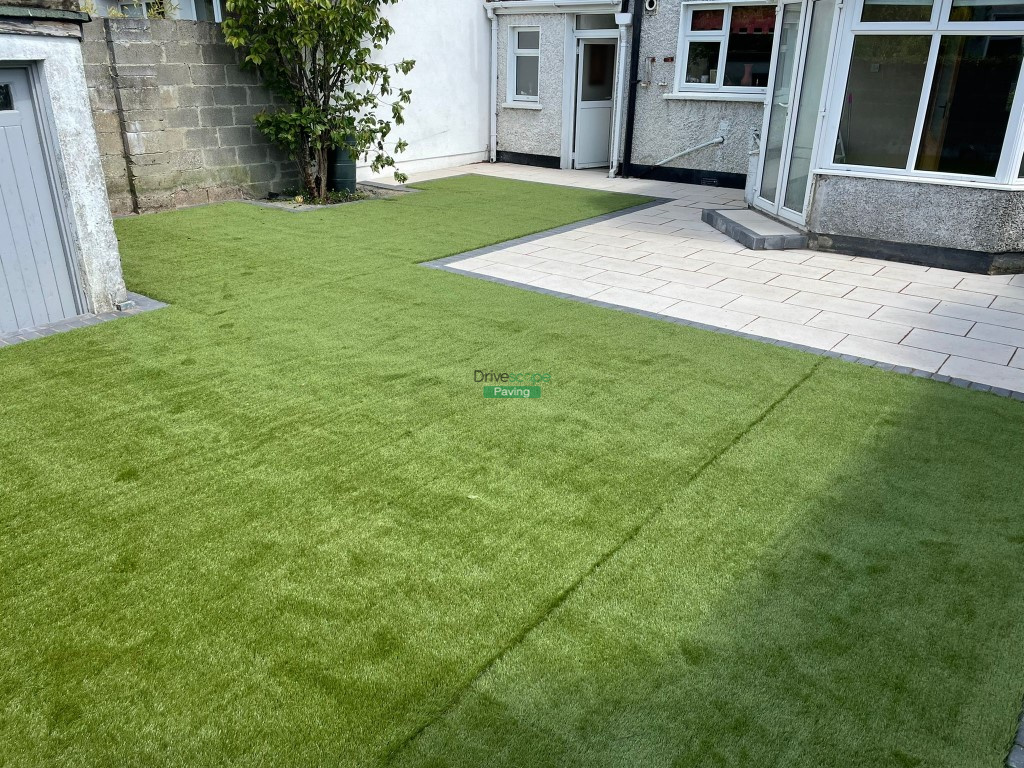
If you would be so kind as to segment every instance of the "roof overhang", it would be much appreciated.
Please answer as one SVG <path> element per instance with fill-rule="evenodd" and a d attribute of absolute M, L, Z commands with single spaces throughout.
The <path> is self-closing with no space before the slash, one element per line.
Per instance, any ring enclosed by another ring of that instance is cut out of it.
<path fill-rule="evenodd" d="M 616 13 L 621 5 L 620 0 L 498 0 L 493 2 L 484 2 L 484 6 L 497 14 L 503 14 L 574 13 Z"/>

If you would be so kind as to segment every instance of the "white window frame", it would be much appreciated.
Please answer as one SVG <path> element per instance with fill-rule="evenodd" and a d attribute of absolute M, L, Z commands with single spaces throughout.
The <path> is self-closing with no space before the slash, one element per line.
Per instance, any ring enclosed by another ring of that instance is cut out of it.
<path fill-rule="evenodd" d="M 518 102 L 539 103 L 541 34 L 540 27 L 531 25 L 509 26 L 509 36 L 506 79 L 507 83 L 507 103 L 513 103 Z M 517 94 L 517 59 L 522 56 L 531 56 L 538 59 L 538 92 L 537 96 L 521 95 Z M 518 32 L 538 32 L 538 49 L 518 49 Z"/>
<path fill-rule="evenodd" d="M 684 2 L 681 6 L 679 33 L 677 45 L 674 93 L 668 96 L 675 96 L 687 94 L 704 94 L 711 98 L 718 96 L 733 95 L 737 97 L 755 97 L 759 100 L 763 99 L 767 92 L 767 87 L 727 87 L 723 85 L 728 48 L 728 40 L 733 7 L 740 6 L 776 5 L 774 0 L 750 0 L 727 3 L 717 2 L 698 2 Z M 716 83 L 689 83 L 685 81 L 688 58 L 689 47 L 692 42 L 720 42 Z M 720 30 L 690 32 L 693 11 L 710 11 L 723 9 L 723 24 Z M 769 67 L 774 66 L 774 62 L 770 62 Z"/>
<path fill-rule="evenodd" d="M 842 26 L 838 58 L 828 106 L 826 123 L 819 146 L 815 172 L 831 175 L 863 176 L 896 180 L 941 183 L 990 188 L 1024 189 L 1024 178 L 1019 177 L 1024 149 L 1024 65 L 1020 73 L 999 163 L 994 177 L 916 170 L 917 162 L 942 35 L 991 36 L 1024 36 L 1024 22 L 948 22 L 954 0 L 935 0 L 930 20 L 921 22 L 860 22 L 865 0 L 855 0 Z M 855 40 L 857 36 L 862 35 L 900 35 L 917 34 L 931 38 L 928 58 L 906 165 L 902 168 L 886 168 L 835 162 L 835 152 Z"/>

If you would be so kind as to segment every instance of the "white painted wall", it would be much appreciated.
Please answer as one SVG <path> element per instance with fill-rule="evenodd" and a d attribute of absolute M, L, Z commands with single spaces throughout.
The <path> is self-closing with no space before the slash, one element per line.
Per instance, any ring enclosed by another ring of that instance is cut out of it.
<path fill-rule="evenodd" d="M 406 123 L 393 129 L 391 139 L 404 138 L 409 144 L 407 152 L 396 156 L 400 170 L 409 174 L 486 160 L 488 137 L 490 27 L 481 0 L 401 0 L 396 5 L 387 7 L 386 13 L 396 32 L 379 58 L 381 62 L 393 63 L 407 58 L 416 60 L 416 68 L 407 76 L 397 76 L 393 83 L 412 89 L 412 101 L 405 113 Z M 360 167 L 359 178 L 370 176 L 369 168 Z"/>
<path fill-rule="evenodd" d="M 56 185 L 64 195 L 63 205 L 70 213 L 69 230 L 73 241 L 70 245 L 78 264 L 78 269 L 91 310 L 98 313 L 109 311 L 126 296 L 117 241 L 113 227 L 85 75 L 80 42 L 77 38 L 19 35 L 0 35 L 0 60 L 10 63 L 24 62 L 30 63 L 40 62 L 48 104 L 42 105 L 51 113 L 57 141 L 55 163 L 58 176 Z"/>

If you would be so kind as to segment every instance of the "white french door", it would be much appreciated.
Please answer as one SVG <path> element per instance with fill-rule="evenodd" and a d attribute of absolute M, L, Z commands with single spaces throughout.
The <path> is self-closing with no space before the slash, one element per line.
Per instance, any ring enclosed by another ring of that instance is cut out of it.
<path fill-rule="evenodd" d="M 769 96 L 762 131 L 762 149 L 754 198 L 755 206 L 767 212 L 800 225 L 804 223 L 813 159 L 821 112 L 822 94 L 828 69 L 830 42 L 833 36 L 837 5 L 836 0 L 802 0 L 782 3 L 779 9 L 772 72 L 768 86 Z"/>

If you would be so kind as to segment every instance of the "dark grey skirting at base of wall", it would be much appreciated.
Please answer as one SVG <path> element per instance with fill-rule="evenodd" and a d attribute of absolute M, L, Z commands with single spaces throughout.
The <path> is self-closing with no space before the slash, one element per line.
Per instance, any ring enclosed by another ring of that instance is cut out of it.
<path fill-rule="evenodd" d="M 628 177 L 648 179 L 653 180 L 737 189 L 745 189 L 747 178 L 745 174 L 704 170 L 634 164 L 630 164 Z"/>
<path fill-rule="evenodd" d="M 896 242 L 832 234 L 809 233 L 811 249 L 850 255 L 874 258 L 931 267 L 983 274 L 1005 274 L 1024 273 L 1024 253 L 1015 252 L 1005 253 L 992 253 L 936 246 Z"/>
<path fill-rule="evenodd" d="M 499 150 L 496 153 L 496 162 L 516 164 L 555 169 L 559 169 L 561 163 L 559 157 L 539 155 Z"/>

